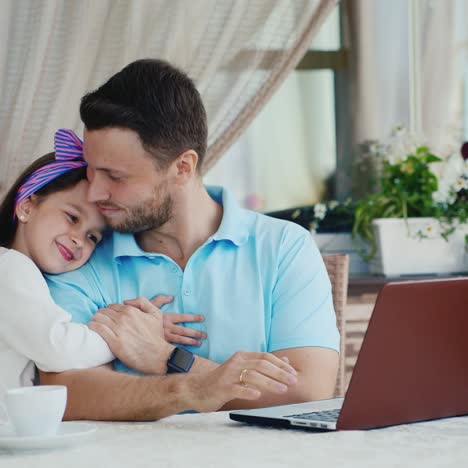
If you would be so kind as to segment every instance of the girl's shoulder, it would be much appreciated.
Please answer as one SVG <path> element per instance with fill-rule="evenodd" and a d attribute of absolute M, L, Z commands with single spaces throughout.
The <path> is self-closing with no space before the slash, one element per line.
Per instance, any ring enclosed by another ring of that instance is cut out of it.
<path fill-rule="evenodd" d="M 33 297 L 40 301 L 45 297 L 49 296 L 49 290 L 40 270 L 29 257 L 13 249 L 4 249 L 0 248 L 0 278 L 2 278 L 0 286 L 3 302 L 6 300 L 16 301 L 22 296 Z"/>
<path fill-rule="evenodd" d="M 8 276 L 11 276 L 13 274 L 16 276 L 26 275 L 27 276 L 34 275 L 38 275 L 42 276 L 39 269 L 31 259 L 25 255 L 13 249 L 8 249 L 0 246 L 0 271 L 8 271 Z"/>

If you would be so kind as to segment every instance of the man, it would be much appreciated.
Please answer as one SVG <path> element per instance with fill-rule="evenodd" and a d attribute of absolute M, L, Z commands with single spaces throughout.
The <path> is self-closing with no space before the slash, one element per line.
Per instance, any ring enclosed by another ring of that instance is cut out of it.
<path fill-rule="evenodd" d="M 207 125 L 205 109 L 193 82 L 182 72 L 165 62 L 157 60 L 140 60 L 129 65 L 82 99 L 80 114 L 85 125 L 84 156 L 88 164 L 89 199 L 97 204 L 114 232 L 101 243 L 91 261 L 80 270 L 47 278 L 54 299 L 79 322 L 87 323 L 104 337 L 112 349 L 118 348 L 127 365 L 146 374 L 162 374 L 175 370 L 186 375 L 151 377 L 129 375 L 132 371 L 120 362 L 115 363 L 116 372 L 110 367 L 41 376 L 41 383 L 64 384 L 70 388 L 66 417 L 73 419 L 155 419 L 188 409 L 199 411 L 273 405 L 332 397 L 337 372 L 339 340 L 332 303 L 331 288 L 322 259 L 308 232 L 299 226 L 241 209 L 228 191 L 218 188 L 207 189 L 202 185 L 201 168 L 207 145 Z M 164 340 L 160 313 L 146 300 L 160 294 L 174 296 L 174 301 L 164 306 L 165 312 L 197 312 L 205 315 L 205 321 L 186 325 L 206 335 L 200 347 L 175 347 Z"/>

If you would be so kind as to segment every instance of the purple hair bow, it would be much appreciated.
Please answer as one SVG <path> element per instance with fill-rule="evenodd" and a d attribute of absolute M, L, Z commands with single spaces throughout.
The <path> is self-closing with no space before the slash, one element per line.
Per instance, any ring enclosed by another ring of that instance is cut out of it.
<path fill-rule="evenodd" d="M 23 201 L 53 180 L 67 172 L 73 169 L 87 166 L 87 164 L 83 159 L 83 143 L 71 129 L 59 129 L 55 134 L 55 161 L 41 167 L 31 174 L 23 183 L 18 190 L 15 201 L 15 207 Z"/>

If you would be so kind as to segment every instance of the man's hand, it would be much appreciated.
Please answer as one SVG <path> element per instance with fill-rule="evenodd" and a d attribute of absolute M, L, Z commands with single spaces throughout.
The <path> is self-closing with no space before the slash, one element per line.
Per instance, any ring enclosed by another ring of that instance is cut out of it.
<path fill-rule="evenodd" d="M 129 367 L 146 374 L 165 374 L 167 370 L 166 362 L 174 347 L 166 341 L 164 337 L 163 315 L 153 299 L 153 303 L 143 297 L 126 301 L 122 304 L 111 304 L 107 308 L 101 309 L 95 314 L 92 321 L 88 324 L 89 328 L 100 334 L 107 343 L 113 354 Z M 173 297 L 159 296 L 157 304 L 161 305 L 171 301 Z"/>
<path fill-rule="evenodd" d="M 287 359 L 281 359 L 269 353 L 255 352 L 238 352 L 216 369 L 206 373 L 187 375 L 189 388 L 187 404 L 193 409 L 200 412 L 207 412 L 216 411 L 228 402 L 234 399 L 255 400 L 261 397 L 262 393 L 285 394 L 289 388 L 297 383 L 297 373 L 288 363 Z"/>

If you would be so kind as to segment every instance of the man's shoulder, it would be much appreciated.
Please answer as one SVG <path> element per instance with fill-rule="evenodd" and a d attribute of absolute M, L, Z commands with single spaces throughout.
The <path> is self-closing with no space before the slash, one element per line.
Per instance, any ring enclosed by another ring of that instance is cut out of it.
<path fill-rule="evenodd" d="M 247 218 L 249 222 L 249 227 L 251 232 L 256 238 L 265 240 L 269 239 L 283 243 L 295 242 L 298 240 L 311 238 L 309 231 L 308 231 L 298 224 L 288 221 L 276 218 L 257 212 L 245 210 Z"/>
<path fill-rule="evenodd" d="M 312 266 L 321 263 L 321 255 L 310 232 L 301 226 L 293 222 L 275 218 L 262 214 L 253 212 L 249 212 L 251 220 L 250 231 L 250 239 L 254 246 L 256 252 L 260 253 L 264 263 L 271 266 L 273 261 L 277 265 L 282 264 L 286 259 L 286 263 L 290 260 L 300 257 Z"/>

